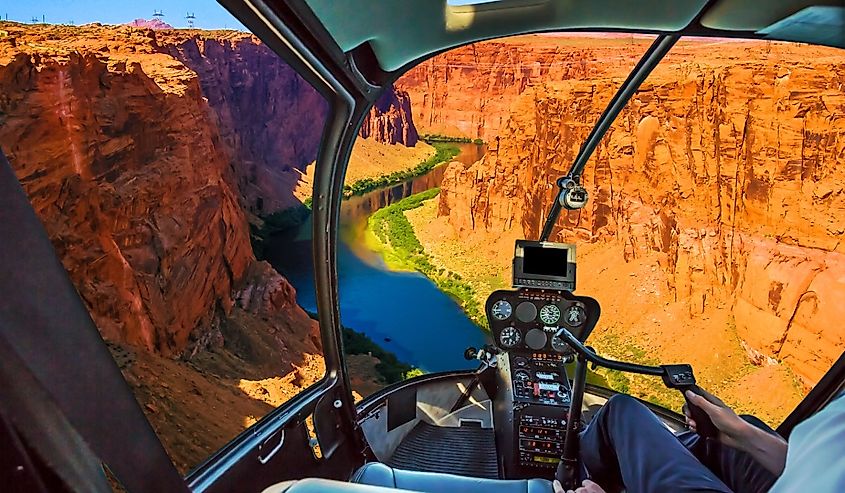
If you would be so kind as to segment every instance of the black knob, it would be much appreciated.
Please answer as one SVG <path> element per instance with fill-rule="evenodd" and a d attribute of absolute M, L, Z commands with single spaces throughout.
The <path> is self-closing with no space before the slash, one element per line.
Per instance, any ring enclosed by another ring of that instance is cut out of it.
<path fill-rule="evenodd" d="M 464 354 L 464 358 L 467 360 L 475 360 L 478 354 L 478 350 L 473 347 L 469 347 L 465 350 Z"/>

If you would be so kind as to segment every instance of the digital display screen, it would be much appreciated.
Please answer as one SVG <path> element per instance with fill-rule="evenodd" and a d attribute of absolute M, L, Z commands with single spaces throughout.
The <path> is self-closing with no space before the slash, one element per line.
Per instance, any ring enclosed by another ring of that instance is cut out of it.
<path fill-rule="evenodd" d="M 562 277 L 567 277 L 567 264 L 568 250 L 561 248 L 545 248 L 537 246 L 524 246 L 523 272 L 527 274 Z"/>
<path fill-rule="evenodd" d="M 546 463 L 553 464 L 560 462 L 559 458 L 540 456 L 535 455 L 534 457 L 533 455 L 533 461 L 536 462 Z"/>

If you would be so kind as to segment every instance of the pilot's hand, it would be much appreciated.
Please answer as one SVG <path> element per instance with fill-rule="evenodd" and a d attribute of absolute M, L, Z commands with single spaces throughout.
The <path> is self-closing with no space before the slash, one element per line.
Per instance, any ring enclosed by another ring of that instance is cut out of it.
<path fill-rule="evenodd" d="M 584 480 L 582 486 L 574 490 L 565 491 L 559 481 L 555 480 L 553 484 L 554 493 L 606 493 L 599 485 L 589 480 Z"/>
<path fill-rule="evenodd" d="M 733 448 L 740 448 L 746 438 L 747 434 L 748 423 L 740 418 L 734 411 L 718 398 L 708 392 L 703 391 L 704 397 L 690 391 L 686 391 L 685 395 L 690 402 L 700 408 L 708 415 L 715 426 L 719 431 L 719 441 Z M 694 432 L 696 429 L 696 424 L 690 415 L 686 405 L 683 408 L 687 419 L 687 423 Z"/>

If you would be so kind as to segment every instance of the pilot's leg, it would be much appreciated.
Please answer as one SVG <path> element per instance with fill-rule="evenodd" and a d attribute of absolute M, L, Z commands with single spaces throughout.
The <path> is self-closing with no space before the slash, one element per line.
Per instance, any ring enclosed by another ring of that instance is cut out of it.
<path fill-rule="evenodd" d="M 690 430 L 678 436 L 679 440 L 703 463 L 720 478 L 736 493 L 761 493 L 769 491 L 777 478 L 774 474 L 769 471 L 747 453 L 725 446 L 714 440 L 705 440 Z M 774 430 L 756 417 L 748 415 L 741 415 L 742 419 L 759 428 L 773 434 L 777 434 Z"/>
<path fill-rule="evenodd" d="M 721 492 L 730 493 L 730 489 L 712 472 L 694 457 L 648 408 L 634 398 L 624 395 L 615 395 L 601 408 L 581 435 L 581 459 L 590 475 L 596 482 L 610 490 L 623 484 L 629 493 L 672 492 Z"/>

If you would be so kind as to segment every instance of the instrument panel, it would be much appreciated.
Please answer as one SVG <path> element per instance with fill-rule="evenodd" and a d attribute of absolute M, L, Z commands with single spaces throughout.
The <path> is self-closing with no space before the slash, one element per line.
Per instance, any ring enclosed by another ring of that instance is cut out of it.
<path fill-rule="evenodd" d="M 502 290 L 492 293 L 487 302 L 487 313 L 494 339 L 498 347 L 507 351 L 513 350 L 563 352 L 567 345 L 553 336 L 560 327 L 565 327 L 580 340 L 585 340 L 598 318 L 598 304 L 591 298 L 575 296 L 566 291 L 521 289 L 517 290 Z"/>

